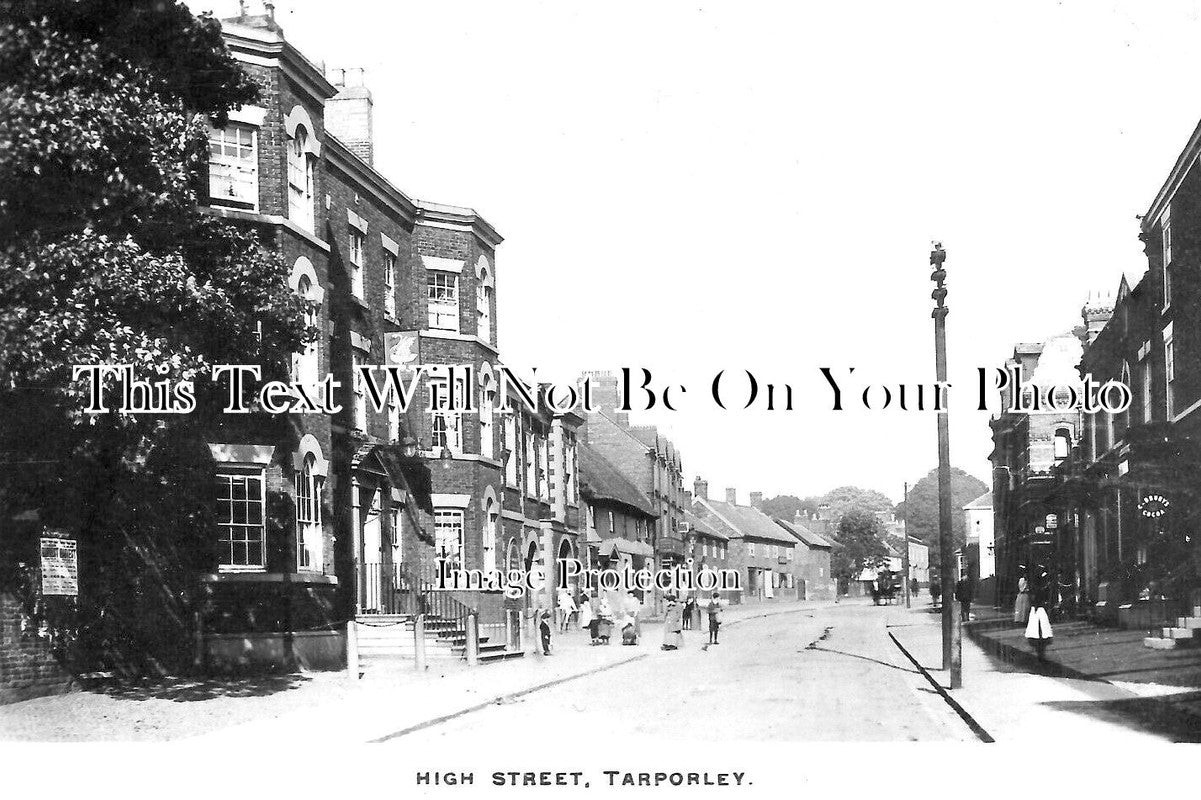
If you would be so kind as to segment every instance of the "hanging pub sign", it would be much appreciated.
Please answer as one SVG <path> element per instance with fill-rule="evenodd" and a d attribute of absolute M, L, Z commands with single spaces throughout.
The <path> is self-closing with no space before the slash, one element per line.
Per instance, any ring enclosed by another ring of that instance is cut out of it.
<path fill-rule="evenodd" d="M 42 594 L 46 596 L 78 596 L 78 555 L 77 542 L 64 531 L 48 529 L 43 534 L 40 541 L 40 551 Z"/>
<path fill-rule="evenodd" d="M 1161 517 L 1165 514 L 1170 505 L 1170 501 L 1162 495 L 1158 494 L 1149 494 L 1141 500 L 1138 507 L 1143 516 L 1154 519 Z"/>

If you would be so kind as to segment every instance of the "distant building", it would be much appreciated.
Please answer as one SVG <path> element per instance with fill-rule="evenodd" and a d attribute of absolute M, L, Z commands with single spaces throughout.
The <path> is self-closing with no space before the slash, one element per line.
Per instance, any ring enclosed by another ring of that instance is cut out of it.
<path fill-rule="evenodd" d="M 979 602 L 991 604 L 995 598 L 996 571 L 995 566 L 995 547 L 993 523 L 993 496 L 990 490 L 964 506 L 968 569 L 969 577 L 976 583 L 976 597 Z"/>
<path fill-rule="evenodd" d="M 698 477 L 694 483 L 694 511 L 696 516 L 714 527 L 729 538 L 729 566 L 739 570 L 743 592 L 734 602 L 748 602 L 782 599 L 797 599 L 797 579 L 793 567 L 799 541 L 795 536 L 757 508 L 737 504 L 735 489 L 727 489 L 726 502 L 708 498 L 708 483 Z"/>
<path fill-rule="evenodd" d="M 831 555 L 834 545 L 831 541 L 807 528 L 802 521 L 803 517 L 799 514 L 791 522 L 776 518 L 776 522 L 795 537 L 799 543 L 795 550 L 796 555 L 793 561 L 793 573 L 798 583 L 798 599 L 833 599 L 836 587 L 831 568 Z"/>

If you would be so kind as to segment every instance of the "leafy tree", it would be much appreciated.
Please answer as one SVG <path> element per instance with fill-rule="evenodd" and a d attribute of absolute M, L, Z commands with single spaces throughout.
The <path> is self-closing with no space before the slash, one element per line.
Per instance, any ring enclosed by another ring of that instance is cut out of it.
<path fill-rule="evenodd" d="M 882 538 L 882 528 L 878 517 L 867 509 L 859 508 L 852 508 L 842 515 L 838 524 L 838 546 L 833 553 L 831 568 L 836 577 L 843 579 L 852 578 L 866 568 L 876 568 L 885 563 L 887 550 Z"/>
<path fill-rule="evenodd" d="M 892 512 L 894 504 L 888 497 L 879 491 L 851 486 L 843 486 L 833 489 L 821 497 L 821 504 L 828 506 L 824 514 L 838 525 L 843 516 L 853 510 L 861 510 L 871 514 Z"/>
<path fill-rule="evenodd" d="M 262 363 L 265 378 L 285 376 L 290 355 L 306 340 L 301 303 L 286 286 L 287 268 L 267 233 L 234 226 L 199 210 L 207 154 L 207 117 L 221 122 L 230 109 L 255 100 L 258 89 L 224 48 L 217 22 L 168 0 L 0 1 L 0 344 L 0 499 L 7 508 L 36 511 L 42 524 L 67 527 L 80 537 L 81 578 L 92 583 L 80 607 L 91 618 L 75 621 L 108 644 L 130 634 L 119 629 L 155 595 L 180 634 L 202 594 L 182 581 L 213 556 L 205 537 L 208 489 L 202 445 L 206 426 L 236 423 L 207 416 L 220 406 L 206 377 L 213 363 Z M 128 364 L 143 379 L 197 380 L 197 411 L 190 415 L 81 414 L 86 385 L 71 376 L 75 364 Z M 29 554 L 11 553 L 0 581 L 21 585 L 18 565 Z"/>
<path fill-rule="evenodd" d="M 760 510 L 772 517 L 788 520 L 792 520 L 798 511 L 816 512 L 819 503 L 816 498 L 802 498 L 792 495 L 780 495 L 775 497 L 763 500 L 760 506 Z"/>
<path fill-rule="evenodd" d="M 940 562 L 938 483 L 938 470 L 934 469 L 910 488 L 907 502 L 898 505 L 898 514 L 904 514 L 909 535 L 919 538 L 930 547 L 930 563 L 933 570 Z M 988 488 L 983 482 L 959 468 L 951 467 L 952 531 L 956 547 L 963 547 L 966 543 L 965 519 L 961 508 L 986 492 Z"/>

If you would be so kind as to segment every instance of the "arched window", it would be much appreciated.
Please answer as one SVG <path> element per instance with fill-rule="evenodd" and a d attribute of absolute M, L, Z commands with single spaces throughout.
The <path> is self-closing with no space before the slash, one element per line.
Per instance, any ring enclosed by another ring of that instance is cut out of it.
<path fill-rule="evenodd" d="M 1062 462 L 1069 457 L 1071 449 L 1071 431 L 1067 428 L 1060 428 L 1056 430 L 1054 438 L 1054 459 L 1056 463 Z"/>
<path fill-rule="evenodd" d="M 494 412 L 496 400 L 496 390 L 495 383 L 490 370 L 486 371 L 481 370 L 480 378 L 481 392 L 481 398 L 479 416 L 479 429 L 480 439 L 479 454 L 487 458 L 495 458 Z"/>
<path fill-rule="evenodd" d="M 306 257 L 300 256 L 295 263 L 288 284 L 298 296 L 305 301 L 304 320 L 310 336 L 311 340 L 305 343 L 302 350 L 293 356 L 293 379 L 303 385 L 309 386 L 319 382 L 320 358 L 320 344 L 322 332 L 321 317 L 321 305 L 324 295 L 324 289 L 318 284 L 316 272 L 311 262 Z"/>
<path fill-rule="evenodd" d="M 295 479 L 297 562 L 298 569 L 310 571 L 321 571 L 323 566 L 322 518 L 321 501 L 323 479 L 317 475 L 315 455 L 310 453 L 305 455 L 302 467 Z"/>
<path fill-rule="evenodd" d="M 476 266 L 477 288 L 477 334 L 480 339 L 490 343 L 492 339 L 492 316 L 491 311 L 494 298 L 494 283 L 487 259 L 482 255 Z"/>
<path fill-rule="evenodd" d="M 312 231 L 314 227 L 314 163 L 315 159 L 310 151 L 309 132 L 303 125 L 298 125 L 295 130 L 288 152 L 289 218 L 297 225 L 307 231 Z"/>
<path fill-rule="evenodd" d="M 484 558 L 483 568 L 486 572 L 497 569 L 496 558 L 497 525 L 499 516 L 498 505 L 494 497 L 488 496 L 485 501 L 482 529 L 482 541 Z"/>

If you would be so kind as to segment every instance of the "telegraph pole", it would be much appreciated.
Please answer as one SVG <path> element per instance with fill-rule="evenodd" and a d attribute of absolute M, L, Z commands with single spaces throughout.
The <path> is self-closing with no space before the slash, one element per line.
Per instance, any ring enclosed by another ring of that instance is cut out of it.
<path fill-rule="evenodd" d="M 907 528 L 907 521 L 908 509 L 907 505 L 908 489 L 908 483 L 904 482 L 902 525 L 903 523 L 903 548 L 902 552 L 903 570 L 903 588 L 906 608 L 911 608 L 911 593 L 910 589 L 911 577 L 911 569 Z"/>
<path fill-rule="evenodd" d="M 950 670 L 951 689 L 959 688 L 962 684 L 961 655 L 961 627 L 954 596 L 957 569 L 953 569 L 954 559 L 954 545 L 952 529 L 952 508 L 949 447 L 949 410 L 946 406 L 949 400 L 945 392 L 937 392 L 944 404 L 938 406 L 937 429 L 939 465 L 938 469 L 939 509 L 940 577 L 943 601 L 942 612 L 943 668 Z M 935 242 L 930 255 L 930 265 L 934 267 L 930 278 L 937 285 L 931 296 L 936 303 L 932 315 L 935 330 L 936 378 L 941 387 L 946 385 L 947 377 L 946 348 L 946 317 L 949 311 L 945 304 L 947 293 L 945 282 L 947 273 L 943 266 L 947 255 L 941 244 Z"/>

